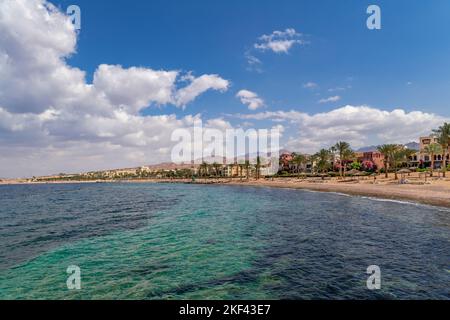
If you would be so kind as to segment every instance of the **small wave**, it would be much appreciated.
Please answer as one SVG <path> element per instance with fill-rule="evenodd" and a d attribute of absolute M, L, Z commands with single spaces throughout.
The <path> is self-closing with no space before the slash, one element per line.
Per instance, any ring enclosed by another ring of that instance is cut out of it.
<path fill-rule="evenodd" d="M 448 208 L 437 206 L 422 203 L 418 202 L 404 200 L 390 199 L 374 197 L 366 196 L 356 196 L 361 198 L 366 199 L 373 201 L 384 202 L 388 202 L 402 204 L 412 205 L 418 207 L 430 208 L 438 210 L 444 212 L 450 212 L 450 209 Z"/>
<path fill-rule="evenodd" d="M 401 204 L 405 204 L 417 206 L 427 206 L 429 205 L 422 204 L 417 202 L 401 200 L 391 199 L 382 198 L 367 196 L 359 196 L 360 198 L 367 199 L 374 201 L 385 202 L 389 202 Z"/>
<path fill-rule="evenodd" d="M 367 199 L 373 201 L 384 202 L 388 202 L 400 204 L 412 205 L 418 207 L 431 208 L 443 212 L 450 212 L 450 208 L 443 207 L 426 204 L 418 202 L 410 201 L 406 200 L 390 199 L 370 196 L 354 195 L 339 192 L 331 191 L 324 191 L 307 189 L 287 188 L 285 189 L 299 190 L 311 193 L 324 193 L 333 194 L 346 197 L 357 198 Z"/>
<path fill-rule="evenodd" d="M 346 197 L 355 197 L 349 194 L 333 191 L 318 191 L 310 190 L 306 190 L 304 191 L 319 193 L 324 193 L 333 194 Z"/>

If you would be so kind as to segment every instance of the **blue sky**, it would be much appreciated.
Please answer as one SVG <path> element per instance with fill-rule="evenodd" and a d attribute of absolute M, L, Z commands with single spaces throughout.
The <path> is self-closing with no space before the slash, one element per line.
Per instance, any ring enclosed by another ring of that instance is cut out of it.
<path fill-rule="evenodd" d="M 149 114 L 168 113 L 186 114 L 200 112 L 210 117 L 218 116 L 223 113 L 243 112 L 242 104 L 234 97 L 237 90 L 244 88 L 258 93 L 266 102 L 266 110 L 300 110 L 310 113 L 326 111 L 344 104 L 360 105 L 366 104 L 388 109 L 400 107 L 406 110 L 419 110 L 433 112 L 448 116 L 450 112 L 446 102 L 450 100 L 450 64 L 448 60 L 450 53 L 450 18 L 450 2 L 443 0 L 433 1 L 432 5 L 426 2 L 414 1 L 218 1 L 117 1 L 54 1 L 63 8 L 71 4 L 78 4 L 82 11 L 82 29 L 79 37 L 77 53 L 69 62 L 92 74 L 100 63 L 148 67 L 154 69 L 163 69 L 191 71 L 195 74 L 216 73 L 232 82 L 231 90 L 222 95 L 210 91 L 183 110 L 170 105 L 149 110 Z M 270 52 L 253 52 L 262 62 L 262 73 L 248 72 L 245 54 L 261 35 L 292 27 L 297 31 L 304 34 L 309 44 L 292 48 L 287 55 Z M 375 3 L 382 8 L 382 30 L 371 31 L 366 28 L 366 7 Z M 343 98 L 336 103 L 318 104 L 317 100 L 337 94 Z M 305 90 L 302 85 L 311 81 L 318 85 L 317 90 Z M 352 88 L 332 94 L 327 89 L 350 86 Z"/>
<path fill-rule="evenodd" d="M 450 2 L 446 0 L 420 1 L 374 1 L 352 0 L 345 1 L 177 0 L 18 0 L 12 1 L 0 0 L 0 177 L 83 171 L 134 166 L 169 161 L 173 143 L 170 136 L 177 128 L 191 129 L 194 119 L 201 119 L 207 127 L 222 130 L 230 128 L 280 129 L 282 134 L 280 144 L 283 149 L 310 154 L 344 139 L 355 148 L 386 143 L 406 143 L 417 140 L 450 119 Z M 367 9 L 373 3 L 381 8 L 381 30 L 370 30 L 366 27 Z M 69 5 L 78 5 L 81 10 L 81 31 L 77 34 L 65 13 Z"/>

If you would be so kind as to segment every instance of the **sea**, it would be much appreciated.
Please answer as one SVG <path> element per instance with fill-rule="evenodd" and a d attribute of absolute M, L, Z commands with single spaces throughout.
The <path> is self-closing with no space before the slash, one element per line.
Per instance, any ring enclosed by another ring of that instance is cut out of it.
<path fill-rule="evenodd" d="M 108 299 L 145 300 L 192 299 L 324 300 L 364 299 L 450 299 L 450 209 L 416 204 L 301 190 L 239 186 L 213 185 L 134 183 L 0 185 L 0 299 L 103 300 Z"/>

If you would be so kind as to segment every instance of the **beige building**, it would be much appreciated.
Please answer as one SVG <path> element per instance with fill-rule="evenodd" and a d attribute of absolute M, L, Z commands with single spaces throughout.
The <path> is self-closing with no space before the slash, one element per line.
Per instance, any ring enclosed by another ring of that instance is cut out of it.
<path fill-rule="evenodd" d="M 229 165 L 224 165 L 222 169 L 222 172 L 225 177 L 240 177 L 242 173 L 243 178 L 247 176 L 247 170 L 243 164 L 239 165 L 240 164 L 233 164 Z M 252 168 L 250 165 L 248 175 L 251 176 L 252 174 Z M 243 166 L 242 168 L 240 167 Z"/>
<path fill-rule="evenodd" d="M 420 149 L 415 155 L 410 158 L 411 165 L 418 167 L 430 167 L 432 161 L 431 156 L 424 151 L 426 147 L 434 143 L 438 144 L 438 138 L 433 136 L 426 137 L 420 137 Z M 442 168 L 444 163 L 444 153 L 434 155 L 435 168 Z M 448 165 L 449 161 L 450 146 L 446 153 L 446 159 L 445 164 Z"/>

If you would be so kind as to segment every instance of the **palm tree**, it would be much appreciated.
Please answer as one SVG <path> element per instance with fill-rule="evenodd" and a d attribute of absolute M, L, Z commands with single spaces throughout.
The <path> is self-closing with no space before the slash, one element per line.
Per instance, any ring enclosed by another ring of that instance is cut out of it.
<path fill-rule="evenodd" d="M 306 156 L 301 154 L 294 154 L 294 156 L 292 162 L 294 164 L 295 164 L 298 176 L 299 179 L 300 177 L 300 167 L 307 162 Z"/>
<path fill-rule="evenodd" d="M 241 180 L 242 182 L 243 176 L 243 170 L 245 166 L 245 164 L 243 163 L 239 163 L 238 167 L 239 169 L 240 182 Z"/>
<path fill-rule="evenodd" d="M 213 166 L 215 173 L 216 177 L 219 177 L 219 170 L 221 166 L 219 163 L 215 162 L 214 162 L 212 166 Z"/>
<path fill-rule="evenodd" d="M 345 179 L 347 167 L 347 161 L 352 160 L 355 158 L 355 154 L 352 149 L 346 149 L 343 153 L 344 168 L 343 172 L 343 176 Z"/>
<path fill-rule="evenodd" d="M 399 145 L 395 145 L 391 153 L 390 158 L 393 168 L 394 166 L 395 180 L 398 180 L 398 166 L 400 163 L 400 165 L 407 161 L 410 156 L 416 152 L 415 150 L 409 149 Z"/>
<path fill-rule="evenodd" d="M 425 146 L 422 152 L 429 155 L 431 159 L 431 165 L 430 172 L 430 176 L 433 177 L 433 174 L 435 162 L 435 155 L 442 153 L 442 147 L 440 144 L 436 143 L 432 143 L 432 144 Z"/>
<path fill-rule="evenodd" d="M 256 179 L 259 180 L 260 176 L 261 161 L 261 157 L 258 155 L 256 159 Z"/>
<path fill-rule="evenodd" d="M 447 159 L 448 151 L 450 143 L 450 123 L 445 123 L 437 129 L 432 131 L 438 136 L 438 143 L 441 145 L 443 154 L 443 163 L 442 167 L 443 177 L 446 177 L 447 165 Z"/>
<path fill-rule="evenodd" d="M 309 161 L 311 164 L 311 173 L 313 173 L 314 175 L 317 165 L 317 160 L 318 162 L 317 154 L 314 154 L 309 156 Z"/>
<path fill-rule="evenodd" d="M 331 154 L 330 150 L 325 149 L 321 149 L 315 156 L 317 160 L 317 165 L 319 172 L 325 173 L 329 168 L 330 166 Z"/>
<path fill-rule="evenodd" d="M 214 167 L 213 164 L 208 164 L 208 175 L 210 176 L 212 175 L 214 170 L 213 171 Z"/>
<path fill-rule="evenodd" d="M 384 144 L 386 145 L 382 145 L 377 148 L 378 152 L 380 152 L 384 157 L 384 163 L 385 177 L 388 178 L 388 167 L 391 162 L 391 157 L 393 153 L 397 146 L 393 144 Z"/>
<path fill-rule="evenodd" d="M 336 145 L 335 145 L 331 147 L 330 146 L 330 151 L 333 155 L 336 154 L 337 150 Z"/>
<path fill-rule="evenodd" d="M 404 148 L 404 153 L 405 159 L 404 159 L 407 164 L 408 164 L 409 160 L 415 155 L 417 154 L 418 150 L 411 149 L 407 148 Z"/>
<path fill-rule="evenodd" d="M 332 147 L 333 152 L 335 150 L 339 155 L 340 168 L 339 169 L 340 176 L 343 177 L 343 162 L 348 159 L 345 159 L 345 157 L 349 155 L 349 153 L 351 150 L 350 144 L 346 142 L 341 141 L 337 143 L 336 144 L 336 145 Z"/>
<path fill-rule="evenodd" d="M 206 162 L 202 162 L 199 169 L 200 169 L 200 176 L 202 176 L 206 177 L 208 172 L 209 164 Z"/>
<path fill-rule="evenodd" d="M 250 161 L 248 160 L 246 160 L 244 165 L 246 170 L 246 179 L 249 180 L 249 175 L 250 165 Z"/>

